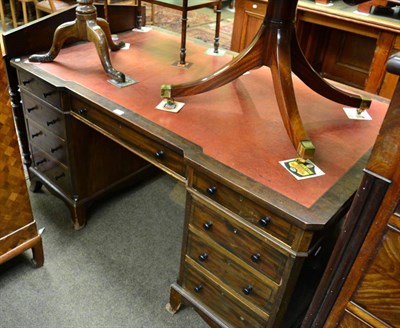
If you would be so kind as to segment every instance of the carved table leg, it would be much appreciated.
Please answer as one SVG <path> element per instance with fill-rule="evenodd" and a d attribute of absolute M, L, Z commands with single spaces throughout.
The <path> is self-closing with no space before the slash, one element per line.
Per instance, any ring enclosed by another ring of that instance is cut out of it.
<path fill-rule="evenodd" d="M 183 4 L 181 28 L 181 42 L 180 57 L 179 66 L 184 66 L 187 64 L 185 60 L 186 54 L 186 42 L 187 22 L 187 13 L 188 15 L 187 7 L 188 3 L 187 5 L 188 0 L 183 0 Z"/>
<path fill-rule="evenodd" d="M 163 85 L 161 88 L 161 96 L 168 98 L 172 98 L 180 96 L 186 96 L 193 95 L 209 91 L 224 85 L 232 81 L 251 69 L 262 66 L 261 57 L 263 46 L 263 36 L 265 29 L 261 29 L 256 37 L 246 50 L 242 52 L 229 63 L 214 73 L 207 77 L 190 82 L 174 85 Z"/>
<path fill-rule="evenodd" d="M 53 42 L 51 47 L 49 51 L 45 54 L 34 54 L 29 57 L 29 61 L 34 62 L 51 62 L 56 58 L 60 51 L 65 41 L 73 37 L 78 38 L 77 20 L 69 22 L 64 23 L 57 27 L 53 37 Z"/>
<path fill-rule="evenodd" d="M 295 32 L 292 35 L 291 49 L 292 61 L 292 67 L 293 71 L 306 85 L 319 94 L 335 102 L 358 108 L 363 109 L 369 108 L 371 101 L 370 99 L 364 98 L 358 95 L 354 95 L 337 89 L 323 79 L 320 74 L 316 72 L 306 59 L 300 47 Z"/>
<path fill-rule="evenodd" d="M 305 130 L 300 117 L 293 88 L 292 71 L 312 89 L 323 96 L 336 102 L 356 107 L 362 110 L 369 107 L 371 101 L 360 96 L 351 95 L 333 87 L 326 83 L 318 73 L 309 65 L 300 48 L 295 31 L 295 19 L 298 0 L 269 0 L 267 10 L 263 23 L 251 44 L 229 63 L 211 75 L 192 82 L 174 85 L 161 85 L 161 96 L 170 100 L 175 97 L 193 95 L 212 90 L 230 82 L 237 78 L 247 71 L 264 65 L 270 67 L 276 96 L 281 116 L 288 134 L 300 157 L 308 159 L 313 157 L 315 149 Z"/>
<path fill-rule="evenodd" d="M 62 24 L 56 30 L 53 39 L 53 43 L 51 48 L 48 53 L 31 55 L 28 59 L 33 62 L 50 62 L 54 60 L 59 53 L 65 41 L 71 38 L 92 41 L 95 45 L 103 67 L 109 76 L 113 79 L 119 82 L 125 82 L 125 75 L 112 67 L 108 51 L 108 46 L 113 51 L 119 50 L 124 44 L 123 42 L 116 44 L 112 41 L 111 33 L 107 21 L 97 17 L 96 9 L 93 4 L 93 0 L 77 0 L 78 4 L 76 11 L 77 18 L 73 21 Z"/>
<path fill-rule="evenodd" d="M 118 81 L 123 82 L 125 81 L 125 75 L 121 72 L 118 71 L 113 68 L 110 59 L 107 47 L 108 45 L 106 34 L 97 23 L 93 20 L 89 20 L 86 22 L 87 26 L 87 36 L 88 40 L 93 42 L 95 45 L 101 62 L 104 69 L 111 78 Z M 116 45 L 114 45 L 114 51 L 116 47 L 120 48 Z M 111 39 L 111 35 L 109 38 Z"/>
<path fill-rule="evenodd" d="M 275 37 L 269 46 L 273 48 L 270 51 L 271 55 L 269 59 L 270 61 L 270 66 L 274 88 L 277 101 L 282 120 L 286 129 L 288 135 L 293 145 L 297 150 L 299 156 L 305 159 L 312 158 L 315 152 L 315 148 L 309 139 L 308 135 L 304 127 L 298 110 L 292 78 L 290 51 L 290 42 L 279 42 Z M 288 30 L 281 33 L 276 34 L 281 36 L 283 40 L 288 40 L 290 37 Z M 272 43 L 276 41 L 276 45 Z"/>
<path fill-rule="evenodd" d="M 215 29 L 214 48 L 214 53 L 218 53 L 220 36 L 220 27 L 221 15 L 222 5 L 222 1 L 219 1 L 219 2 L 216 9 L 216 25 Z"/>

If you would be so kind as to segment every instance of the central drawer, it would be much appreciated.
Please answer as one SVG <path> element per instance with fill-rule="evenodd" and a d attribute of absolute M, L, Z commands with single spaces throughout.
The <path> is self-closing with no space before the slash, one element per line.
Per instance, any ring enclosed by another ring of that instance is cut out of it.
<path fill-rule="evenodd" d="M 191 202 L 189 225 L 203 232 L 217 243 L 249 265 L 268 277 L 277 284 L 280 284 L 286 264 L 289 259 L 289 254 L 284 250 L 258 235 L 251 232 L 240 222 L 228 216 L 214 208 L 212 209 L 193 198 Z"/>
<path fill-rule="evenodd" d="M 154 164 L 161 164 L 161 168 L 164 166 L 183 177 L 184 173 L 183 152 L 179 152 L 166 143 L 159 142 L 153 139 L 125 124 L 122 119 L 118 120 L 116 114 L 107 113 L 93 105 L 76 98 L 71 98 L 72 110 L 84 119 L 89 121 L 99 128 L 114 136 L 116 141 L 126 146 L 134 152 L 145 159 Z"/>

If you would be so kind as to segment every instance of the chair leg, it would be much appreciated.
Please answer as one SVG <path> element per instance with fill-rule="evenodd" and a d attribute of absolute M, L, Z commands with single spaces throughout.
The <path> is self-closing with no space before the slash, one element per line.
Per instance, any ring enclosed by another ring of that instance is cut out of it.
<path fill-rule="evenodd" d="M 16 28 L 18 26 L 16 17 L 15 0 L 10 0 L 11 16 L 12 14 L 13 27 Z"/>
<path fill-rule="evenodd" d="M 27 24 L 28 22 L 27 5 L 27 4 L 24 0 L 22 3 L 23 18 L 24 24 Z"/>

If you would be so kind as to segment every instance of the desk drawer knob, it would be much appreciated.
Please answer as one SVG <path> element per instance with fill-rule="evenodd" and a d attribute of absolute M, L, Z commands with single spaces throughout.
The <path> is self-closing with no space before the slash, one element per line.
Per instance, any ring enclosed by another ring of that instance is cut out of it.
<path fill-rule="evenodd" d="M 38 107 L 36 104 L 35 106 L 28 108 L 27 109 L 28 114 L 29 113 L 36 109 L 38 109 Z"/>
<path fill-rule="evenodd" d="M 209 230 L 212 228 L 213 224 L 213 222 L 209 221 L 203 224 L 204 229 L 208 231 Z"/>
<path fill-rule="evenodd" d="M 199 255 L 199 260 L 203 262 L 207 260 L 208 258 L 208 254 L 206 253 L 202 253 L 204 254 Z"/>
<path fill-rule="evenodd" d="M 164 159 L 165 156 L 165 152 L 162 150 L 157 151 L 154 155 L 156 157 L 154 158 L 160 159 Z"/>
<path fill-rule="evenodd" d="M 47 126 L 49 126 L 54 124 L 59 120 L 57 119 L 53 119 L 55 120 L 48 121 L 46 122 Z"/>
<path fill-rule="evenodd" d="M 32 139 L 41 135 L 43 133 L 40 131 L 31 135 Z"/>
<path fill-rule="evenodd" d="M 65 174 L 63 171 L 62 173 L 54 177 L 55 180 L 58 180 L 64 177 L 65 175 Z"/>
<path fill-rule="evenodd" d="M 207 192 L 209 195 L 213 195 L 217 192 L 217 188 L 216 186 L 212 186 L 208 188 L 207 187 Z"/>
<path fill-rule="evenodd" d="M 199 286 L 194 287 L 194 291 L 197 293 L 200 293 L 203 288 L 203 285 L 201 284 L 197 285 Z"/>
<path fill-rule="evenodd" d="M 245 295 L 249 295 L 251 292 L 253 288 L 251 285 L 246 286 L 248 287 L 243 288 L 243 290 L 242 290 Z"/>
<path fill-rule="evenodd" d="M 87 109 L 86 108 L 82 108 L 78 110 L 78 113 L 81 115 L 85 115 L 87 113 Z"/>
<path fill-rule="evenodd" d="M 51 91 L 43 93 L 43 97 L 46 98 L 53 94 L 54 92 L 55 91 Z"/>
<path fill-rule="evenodd" d="M 267 216 L 264 216 L 263 218 L 262 216 L 258 222 L 261 226 L 265 227 L 270 224 L 271 220 L 271 218 Z"/>
<path fill-rule="evenodd" d="M 47 160 L 46 158 L 45 158 L 41 160 L 36 162 L 36 166 L 38 166 L 48 161 Z"/>
<path fill-rule="evenodd" d="M 26 85 L 32 82 L 33 81 L 32 77 L 31 79 L 25 80 L 22 81 L 23 85 Z"/>
<path fill-rule="evenodd" d="M 53 153 L 61 149 L 63 147 L 60 145 L 54 148 L 52 148 L 50 149 L 51 153 Z"/>
<path fill-rule="evenodd" d="M 261 257 L 262 256 L 258 253 L 255 254 L 254 253 L 251 257 L 251 259 L 254 263 L 258 263 L 260 261 Z"/>

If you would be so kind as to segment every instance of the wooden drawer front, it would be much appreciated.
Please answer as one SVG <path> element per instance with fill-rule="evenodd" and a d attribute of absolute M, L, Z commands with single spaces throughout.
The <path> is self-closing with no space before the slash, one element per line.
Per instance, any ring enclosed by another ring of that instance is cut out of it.
<path fill-rule="evenodd" d="M 193 177 L 193 188 L 222 205 L 241 217 L 282 241 L 290 246 L 293 242 L 298 229 L 283 219 L 267 210 L 221 183 L 214 180 L 196 171 Z"/>
<path fill-rule="evenodd" d="M 27 127 L 31 144 L 32 144 L 39 148 L 50 156 L 68 166 L 67 157 L 66 145 L 64 140 L 54 135 L 43 127 L 28 119 L 27 122 Z"/>
<path fill-rule="evenodd" d="M 216 276 L 236 292 L 268 313 L 270 313 L 278 286 L 274 283 L 270 281 L 267 283 L 265 278 L 262 279 L 251 271 L 251 268 L 239 263 L 235 258 L 223 250 L 212 242 L 206 240 L 197 235 L 195 230 L 189 234 L 188 249 L 187 253 L 192 259 Z"/>
<path fill-rule="evenodd" d="M 33 167 L 38 171 L 44 174 L 57 185 L 62 189 L 67 192 L 72 192 L 70 175 L 68 168 L 54 160 L 42 151 L 32 146 L 32 151 Z"/>
<path fill-rule="evenodd" d="M 253 1 L 246 1 L 245 4 L 245 11 L 255 14 L 258 14 L 263 17 L 265 16 L 267 7 L 267 4 Z"/>
<path fill-rule="evenodd" d="M 263 274 L 267 275 L 270 279 L 279 284 L 281 280 L 284 268 L 288 259 L 288 254 L 284 254 L 276 248 L 277 246 L 269 244 L 260 238 L 246 230 L 242 224 L 231 218 L 222 215 L 200 203 L 193 201 L 191 208 L 190 224 L 200 230 L 204 232 L 211 238 L 223 247 Z"/>
<path fill-rule="evenodd" d="M 159 163 L 180 175 L 184 177 L 183 152 L 181 155 L 167 146 L 150 138 L 128 126 L 121 124 L 121 120 L 119 121 L 111 114 L 104 113 L 101 109 L 96 109 L 90 104 L 86 103 L 80 99 L 72 98 L 72 110 L 87 120 L 88 120 L 100 128 L 115 136 L 118 141 L 121 141 L 140 156 L 152 163 Z"/>
<path fill-rule="evenodd" d="M 60 93 L 56 87 L 27 72 L 18 70 L 19 79 L 19 83 L 21 90 L 27 90 L 34 94 L 41 99 L 50 104 L 58 108 L 61 108 Z"/>
<path fill-rule="evenodd" d="M 186 263 L 183 282 L 183 288 L 189 292 L 194 297 L 204 304 L 223 319 L 225 321 L 236 328 L 261 327 L 266 327 L 268 317 L 263 318 L 255 313 L 244 304 L 234 298 L 219 285 L 212 282 L 207 276 Z"/>
<path fill-rule="evenodd" d="M 45 103 L 35 97 L 31 95 L 26 92 L 22 91 L 21 93 L 23 104 L 24 109 L 25 117 L 29 118 L 34 121 L 41 125 L 45 126 L 48 130 L 64 139 L 65 139 L 65 127 L 64 118 L 63 114 L 59 112 Z"/>

